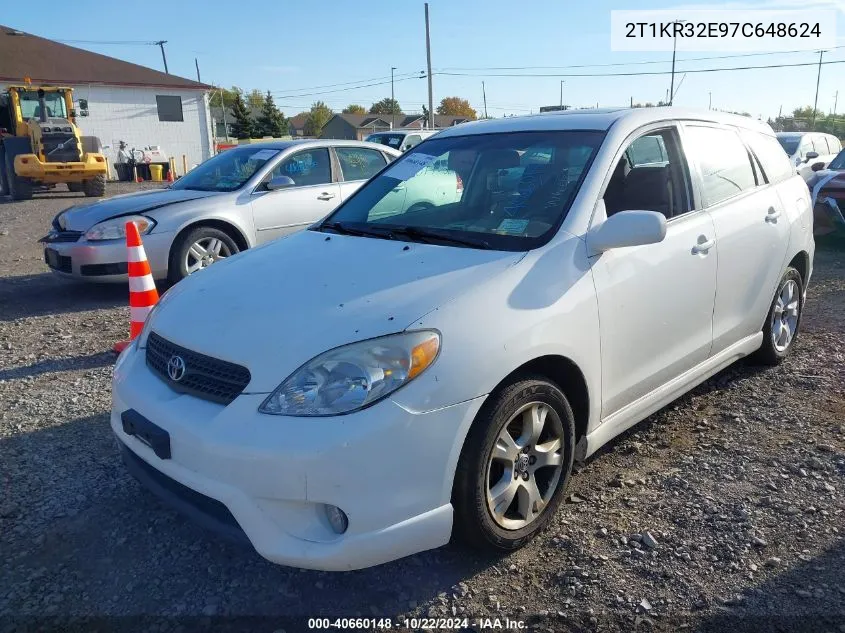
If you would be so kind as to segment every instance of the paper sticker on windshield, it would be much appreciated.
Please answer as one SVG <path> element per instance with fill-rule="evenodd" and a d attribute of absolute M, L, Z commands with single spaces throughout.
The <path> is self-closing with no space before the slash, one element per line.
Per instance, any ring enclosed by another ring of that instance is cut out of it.
<path fill-rule="evenodd" d="M 263 149 L 249 156 L 249 160 L 255 160 L 253 161 L 263 160 L 267 160 L 271 158 L 277 154 L 279 150 L 268 149 Z"/>
<path fill-rule="evenodd" d="M 504 234 L 521 235 L 525 230 L 529 223 L 529 220 L 521 219 L 507 218 L 502 221 L 496 230 L 497 233 Z"/>
<path fill-rule="evenodd" d="M 407 180 L 432 163 L 438 157 L 426 154 L 418 153 L 407 156 L 386 172 L 384 175 L 401 180 Z"/>

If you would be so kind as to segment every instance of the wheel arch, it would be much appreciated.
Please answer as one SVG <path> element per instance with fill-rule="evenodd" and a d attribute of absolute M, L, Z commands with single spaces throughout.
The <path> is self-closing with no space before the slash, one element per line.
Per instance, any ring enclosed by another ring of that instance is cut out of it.
<path fill-rule="evenodd" d="M 250 246 L 249 242 L 243 231 L 234 224 L 225 220 L 213 218 L 201 218 L 187 224 L 179 229 L 171 243 L 170 252 L 172 256 L 174 245 L 187 233 L 192 230 L 202 227 L 211 227 L 222 231 L 231 237 L 236 243 L 240 251 L 247 250 Z"/>
<path fill-rule="evenodd" d="M 807 283 L 810 270 L 810 260 L 809 253 L 803 250 L 797 253 L 789 262 L 788 266 L 796 269 L 799 273 L 801 277 L 803 287 L 806 288 Z"/>

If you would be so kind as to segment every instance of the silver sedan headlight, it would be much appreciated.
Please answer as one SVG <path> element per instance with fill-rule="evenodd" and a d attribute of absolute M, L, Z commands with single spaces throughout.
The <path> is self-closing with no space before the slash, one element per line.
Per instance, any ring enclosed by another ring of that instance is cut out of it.
<path fill-rule="evenodd" d="M 141 235 L 148 234 L 155 226 L 155 221 L 147 217 L 138 215 L 139 216 L 123 216 L 106 220 L 95 225 L 86 231 L 85 238 L 90 241 L 121 239 L 125 238 L 126 233 L 125 228 L 125 224 L 130 221 L 135 223 Z"/>
<path fill-rule="evenodd" d="M 440 333 L 432 330 L 420 330 L 372 339 L 336 348 L 319 355 L 298 369 L 281 384 L 259 407 L 259 411 L 266 414 L 293 416 L 330 416 L 348 413 L 364 408 L 384 398 L 418 376 L 436 360 L 440 349 Z"/>

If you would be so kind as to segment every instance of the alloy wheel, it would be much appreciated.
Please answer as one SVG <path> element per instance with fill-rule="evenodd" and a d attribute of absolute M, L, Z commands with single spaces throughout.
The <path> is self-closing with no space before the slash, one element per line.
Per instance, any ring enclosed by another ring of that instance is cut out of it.
<path fill-rule="evenodd" d="M 530 402 L 521 407 L 502 428 L 491 451 L 486 475 L 486 497 L 488 509 L 493 519 L 500 527 L 510 530 L 518 530 L 535 521 L 542 513 L 554 494 L 563 471 L 563 426 L 559 417 L 552 407 L 543 402 Z"/>
<path fill-rule="evenodd" d="M 193 243 L 188 249 L 185 256 L 185 270 L 190 274 L 207 267 L 219 260 L 232 255 L 230 248 L 221 239 L 214 237 L 204 237 Z"/>
<path fill-rule="evenodd" d="M 782 352 L 788 348 L 796 332 L 799 316 L 800 300 L 798 284 L 790 278 L 781 289 L 776 301 L 772 316 L 771 333 L 774 347 L 778 352 Z"/>

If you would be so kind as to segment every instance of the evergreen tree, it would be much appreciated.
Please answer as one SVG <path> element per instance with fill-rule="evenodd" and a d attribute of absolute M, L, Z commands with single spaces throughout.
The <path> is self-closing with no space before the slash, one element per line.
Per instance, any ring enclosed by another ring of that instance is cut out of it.
<path fill-rule="evenodd" d="M 256 130 L 259 137 L 268 136 L 278 138 L 288 134 L 288 121 L 275 105 L 273 98 L 269 90 L 264 98 L 260 116 L 257 120 Z"/>
<path fill-rule="evenodd" d="M 231 109 L 235 121 L 231 125 L 232 135 L 239 139 L 247 139 L 252 138 L 255 134 L 254 124 L 246 105 L 240 92 L 237 92 L 231 107 Z"/>

